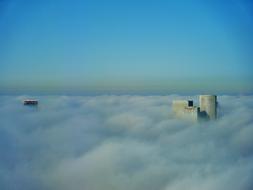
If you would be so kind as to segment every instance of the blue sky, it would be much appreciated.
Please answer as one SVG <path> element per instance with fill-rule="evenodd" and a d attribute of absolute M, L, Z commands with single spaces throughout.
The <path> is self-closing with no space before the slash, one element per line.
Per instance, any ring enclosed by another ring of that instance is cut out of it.
<path fill-rule="evenodd" d="M 176 0 L 110 0 L 106 1 L 98 0 L 71 1 L 63 0 L 40 0 L 36 1 L 24 0 L 1 0 L 0 5 L 0 92 L 11 91 L 51 90 L 58 91 L 130 91 L 169 92 L 188 92 L 245 93 L 253 93 L 253 2 L 249 0 Z"/>

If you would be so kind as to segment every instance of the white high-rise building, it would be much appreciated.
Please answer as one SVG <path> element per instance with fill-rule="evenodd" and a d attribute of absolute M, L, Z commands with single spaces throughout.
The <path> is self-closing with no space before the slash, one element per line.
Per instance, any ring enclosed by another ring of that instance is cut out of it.
<path fill-rule="evenodd" d="M 217 117 L 217 96 L 215 95 L 201 95 L 199 96 L 200 108 L 200 112 L 206 112 L 206 113 L 210 120 L 211 119 L 216 119 Z"/>
<path fill-rule="evenodd" d="M 198 107 L 193 105 L 193 101 L 191 100 L 174 100 L 172 103 L 172 110 L 174 114 L 177 118 L 183 119 L 196 121 L 207 120 L 212 120 L 217 118 L 217 96 L 215 95 L 200 95 L 199 98 L 199 102 L 200 106 Z"/>

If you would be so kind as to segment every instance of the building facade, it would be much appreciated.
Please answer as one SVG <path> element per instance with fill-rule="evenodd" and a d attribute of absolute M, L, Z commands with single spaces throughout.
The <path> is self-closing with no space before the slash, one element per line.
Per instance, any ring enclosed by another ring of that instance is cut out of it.
<path fill-rule="evenodd" d="M 195 121 L 208 120 L 212 120 L 217 118 L 217 96 L 215 95 L 200 95 L 199 98 L 200 107 L 193 105 L 193 100 L 174 100 L 172 103 L 172 110 L 175 116 L 176 117 L 181 119 Z"/>

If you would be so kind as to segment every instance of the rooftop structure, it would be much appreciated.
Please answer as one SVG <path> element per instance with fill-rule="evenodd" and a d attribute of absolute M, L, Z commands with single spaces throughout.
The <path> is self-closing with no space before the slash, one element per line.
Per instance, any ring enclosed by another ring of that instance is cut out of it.
<path fill-rule="evenodd" d="M 208 114 L 209 119 L 216 119 L 217 115 L 217 96 L 215 95 L 200 95 L 199 98 L 200 108 L 200 112 L 206 112 L 207 116 Z"/>
<path fill-rule="evenodd" d="M 25 105 L 38 105 L 38 101 L 36 100 L 26 99 L 28 100 L 24 100 L 23 103 Z"/>
<path fill-rule="evenodd" d="M 174 113 L 176 117 L 183 119 L 191 120 L 196 121 L 198 118 L 198 108 L 195 106 L 193 106 L 193 101 L 191 100 L 176 100 L 172 102 L 172 106 L 173 112 Z"/>
<path fill-rule="evenodd" d="M 174 114 L 177 118 L 194 121 L 207 120 L 212 119 L 216 119 L 217 115 L 217 96 L 213 95 L 200 95 L 199 99 L 200 103 L 200 107 L 196 106 L 193 105 L 193 100 L 174 100 L 172 103 L 172 110 Z"/>

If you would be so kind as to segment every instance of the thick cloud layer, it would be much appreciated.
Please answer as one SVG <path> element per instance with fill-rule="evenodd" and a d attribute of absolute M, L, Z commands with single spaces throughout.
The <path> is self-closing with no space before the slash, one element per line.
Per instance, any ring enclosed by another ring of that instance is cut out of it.
<path fill-rule="evenodd" d="M 219 96 L 219 119 L 215 121 L 199 123 L 188 123 L 173 118 L 171 111 L 171 100 L 176 99 L 188 99 L 188 97 L 172 96 L 98 96 L 90 97 L 64 96 L 36 97 L 40 100 L 38 108 L 23 106 L 22 101 L 26 96 L 0 97 L 0 189 L 21 190 L 47 189 L 78 190 L 183 190 L 203 189 L 210 190 L 228 189 L 233 190 L 253 190 L 253 96 L 247 96 L 238 97 L 232 96 Z"/>

